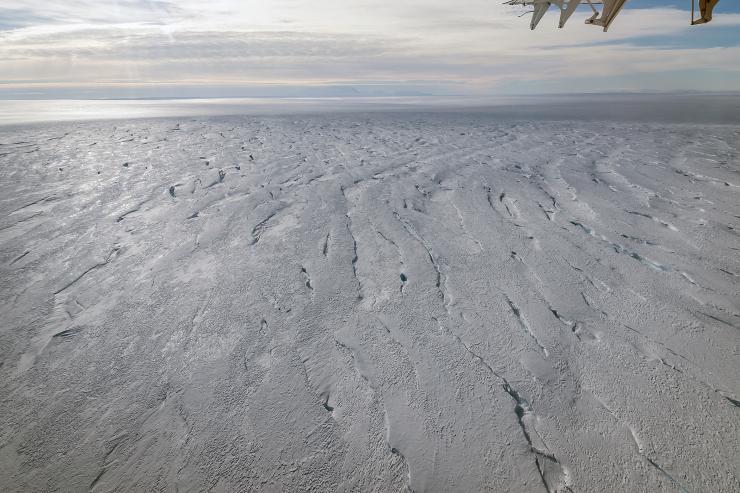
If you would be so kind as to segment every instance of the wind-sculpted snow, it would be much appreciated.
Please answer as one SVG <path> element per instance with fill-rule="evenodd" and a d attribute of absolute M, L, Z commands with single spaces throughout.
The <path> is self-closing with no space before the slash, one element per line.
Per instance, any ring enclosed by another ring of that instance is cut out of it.
<path fill-rule="evenodd" d="M 362 116 L 341 115 L 81 123 L 7 128 L 0 133 L 0 319 L 0 485 L 3 491 L 551 491 L 740 491 L 740 129 L 736 127 L 590 123 L 505 123 L 481 114 L 377 114 Z"/>

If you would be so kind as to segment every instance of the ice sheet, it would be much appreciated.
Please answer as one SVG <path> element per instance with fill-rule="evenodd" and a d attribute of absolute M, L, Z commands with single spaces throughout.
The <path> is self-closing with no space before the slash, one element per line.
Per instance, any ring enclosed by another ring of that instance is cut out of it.
<path fill-rule="evenodd" d="M 0 447 L 0 484 L 3 490 L 384 491 L 739 491 L 740 439 L 740 127 L 632 123 L 506 122 L 481 113 L 229 117 L 51 124 L 0 131 Z"/>

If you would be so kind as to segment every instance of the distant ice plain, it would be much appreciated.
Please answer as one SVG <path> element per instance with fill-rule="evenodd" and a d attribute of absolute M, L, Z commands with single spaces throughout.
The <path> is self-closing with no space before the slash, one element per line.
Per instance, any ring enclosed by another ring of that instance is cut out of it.
<path fill-rule="evenodd" d="M 46 123 L 6 118 L 0 128 L 0 394 L 0 485 L 4 491 L 176 491 L 739 491 L 740 439 L 740 127 L 737 96 L 720 103 L 697 103 L 610 105 L 598 119 L 581 107 L 520 105 L 475 108 L 399 106 L 306 106 L 251 111 L 250 117 L 187 111 L 194 116 Z"/>
<path fill-rule="evenodd" d="M 381 112 L 447 112 L 484 113 L 490 117 L 502 120 L 619 121 L 701 124 L 740 124 L 740 93 L 637 93 L 633 94 L 593 93 L 532 96 L 468 97 L 459 96 L 439 97 L 398 97 L 250 98 L 91 100 L 57 99 L 53 100 L 35 99 L 17 100 L 0 98 L 0 126 L 33 123 L 70 121 L 199 116 L 203 117 L 248 115 L 255 116 L 276 115 Z"/>

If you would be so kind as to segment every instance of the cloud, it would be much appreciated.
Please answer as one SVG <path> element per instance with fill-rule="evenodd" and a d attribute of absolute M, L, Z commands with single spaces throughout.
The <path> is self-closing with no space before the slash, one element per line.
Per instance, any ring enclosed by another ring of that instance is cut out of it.
<path fill-rule="evenodd" d="M 687 25 L 686 12 L 672 8 L 626 9 L 606 35 L 575 16 L 564 31 L 556 28 L 556 12 L 546 17 L 537 31 L 528 30 L 528 20 L 515 17 L 518 10 L 481 0 L 471 0 L 462 4 L 439 0 L 409 0 L 400 4 L 375 0 L 309 2 L 305 0 L 181 1 L 128 0 L 112 2 L 72 0 L 59 7 L 39 0 L 16 0 L 3 9 L 14 14 L 0 34 L 0 69 L 4 85 L 120 83 L 217 84 L 401 84 L 410 81 L 468 92 L 495 91 L 497 87 L 514 87 L 514 82 L 548 82 L 557 90 L 557 80 L 620 80 L 626 74 L 656 74 L 701 69 L 713 78 L 735 76 L 740 64 L 739 46 L 700 49 L 640 44 L 644 36 L 668 40 L 700 33 Z M 740 25 L 740 13 L 717 16 L 716 28 Z M 700 27 L 702 35 L 711 35 L 714 25 Z"/>

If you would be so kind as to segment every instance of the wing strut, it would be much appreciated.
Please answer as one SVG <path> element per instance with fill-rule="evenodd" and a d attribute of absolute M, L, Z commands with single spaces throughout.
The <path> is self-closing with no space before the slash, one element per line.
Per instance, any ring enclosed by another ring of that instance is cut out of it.
<path fill-rule="evenodd" d="M 603 7 L 600 18 L 593 17 L 586 20 L 586 23 L 601 26 L 603 27 L 604 32 L 606 32 L 611 24 L 624 6 L 627 0 L 603 0 Z M 709 0 L 713 2 L 718 0 Z"/>
<path fill-rule="evenodd" d="M 559 28 L 563 28 L 568 20 L 572 15 L 580 4 L 582 0 L 556 0 L 556 2 L 560 8 L 560 15 Z"/>
<path fill-rule="evenodd" d="M 719 1 L 720 0 L 701 0 L 699 2 L 701 18 L 697 19 L 694 18 L 695 4 L 695 0 L 692 0 L 692 19 L 691 24 L 694 25 L 707 23 L 711 21 L 713 14 L 713 10 Z"/>
<path fill-rule="evenodd" d="M 530 26 L 531 30 L 535 29 L 540 21 L 551 5 L 549 1 L 546 2 L 534 4 L 534 9 L 532 18 Z"/>

